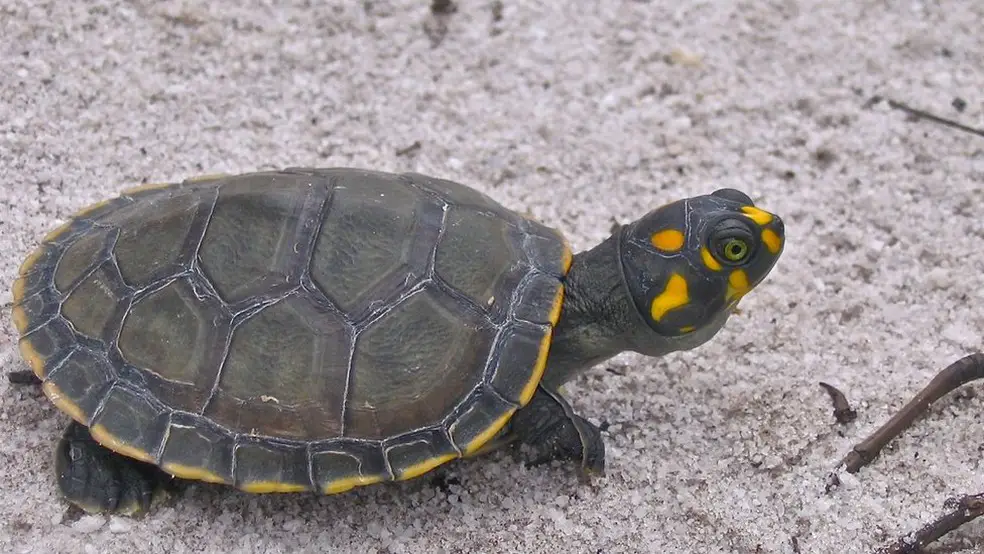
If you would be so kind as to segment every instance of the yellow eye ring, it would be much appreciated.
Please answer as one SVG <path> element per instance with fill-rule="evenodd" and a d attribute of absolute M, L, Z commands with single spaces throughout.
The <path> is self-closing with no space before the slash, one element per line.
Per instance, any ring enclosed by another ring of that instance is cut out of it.
<path fill-rule="evenodd" d="M 747 257 L 749 250 L 748 244 L 743 240 L 736 238 L 728 238 L 722 248 L 722 252 L 726 259 L 731 262 L 739 262 L 743 260 Z"/>

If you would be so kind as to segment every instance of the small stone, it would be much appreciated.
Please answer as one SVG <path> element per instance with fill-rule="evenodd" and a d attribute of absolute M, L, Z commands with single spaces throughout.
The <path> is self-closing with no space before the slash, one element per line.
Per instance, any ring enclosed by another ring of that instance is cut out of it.
<path fill-rule="evenodd" d="M 945 268 L 939 267 L 933 267 L 926 275 L 926 282 L 936 289 L 943 290 L 947 289 L 953 285 L 955 281 L 951 272 Z"/>
<path fill-rule="evenodd" d="M 122 518 L 113 516 L 110 520 L 109 525 L 109 529 L 111 533 L 122 534 L 130 531 L 131 525 L 129 522 Z"/>
<path fill-rule="evenodd" d="M 681 133 L 693 127 L 692 121 L 688 116 L 684 115 L 667 121 L 665 127 L 668 132 L 674 132 Z"/>
<path fill-rule="evenodd" d="M 72 529 L 81 533 L 91 533 L 101 528 L 106 522 L 106 521 L 103 517 L 94 515 L 87 515 L 82 517 L 72 525 Z"/>
<path fill-rule="evenodd" d="M 627 29 L 623 29 L 617 32 L 617 38 L 620 42 L 627 43 L 633 43 L 636 39 L 636 34 L 632 31 Z"/>
<path fill-rule="evenodd" d="M 283 526 L 285 531 L 292 533 L 296 531 L 301 528 L 303 524 L 302 520 L 294 518 L 296 519 L 291 519 L 285 522 Z"/>
<path fill-rule="evenodd" d="M 837 472 L 837 476 L 841 487 L 842 487 L 846 490 L 851 490 L 855 489 L 859 486 L 859 482 L 858 478 L 854 475 L 845 471 Z"/>
<path fill-rule="evenodd" d="M 691 52 L 678 48 L 674 48 L 665 59 L 669 62 L 674 65 L 689 67 L 700 67 L 703 63 L 703 56 L 699 54 Z"/>
<path fill-rule="evenodd" d="M 948 324 L 944 327 L 941 334 L 943 338 L 963 346 L 970 346 L 974 344 L 978 337 L 977 333 L 970 326 L 963 322 L 956 322 Z"/>

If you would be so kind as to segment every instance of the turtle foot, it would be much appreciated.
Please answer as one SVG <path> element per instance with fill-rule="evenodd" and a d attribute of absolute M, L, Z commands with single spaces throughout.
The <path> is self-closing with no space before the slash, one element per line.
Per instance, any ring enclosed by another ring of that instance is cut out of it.
<path fill-rule="evenodd" d="M 102 446 L 92 438 L 87 428 L 73 421 L 67 428 L 56 449 L 55 464 L 58 485 L 61 492 L 68 501 L 89 513 L 113 513 L 123 515 L 135 515 L 146 512 L 152 503 L 155 493 L 171 478 L 155 466 L 119 454 Z"/>
<path fill-rule="evenodd" d="M 512 421 L 513 428 L 521 443 L 531 447 L 534 453 L 526 465 L 533 466 L 540 465 L 555 460 L 579 462 L 579 474 L 583 479 L 593 475 L 603 475 L 605 468 L 605 445 L 599 428 L 573 412 L 572 408 L 560 394 L 541 387 L 527 406 L 517 412 Z"/>

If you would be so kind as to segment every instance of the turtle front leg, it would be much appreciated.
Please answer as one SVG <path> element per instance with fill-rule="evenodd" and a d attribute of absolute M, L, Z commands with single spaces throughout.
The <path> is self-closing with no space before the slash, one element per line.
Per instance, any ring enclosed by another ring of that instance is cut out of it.
<path fill-rule="evenodd" d="M 132 515 L 144 512 L 150 507 L 155 492 L 171 478 L 155 466 L 122 455 L 102 446 L 93 439 L 85 426 L 73 421 L 66 429 L 62 438 L 56 448 L 55 465 L 58 486 L 62 494 L 69 502 L 90 513 L 100 513 L 105 512 Z"/>
<path fill-rule="evenodd" d="M 540 386 L 529 403 L 515 414 L 511 422 L 512 431 L 519 442 L 533 448 L 535 455 L 529 465 L 537 465 L 554 460 L 572 461 L 579 462 L 581 474 L 603 474 L 605 467 L 605 445 L 599 428 L 576 414 L 568 403 L 559 393 Z"/>

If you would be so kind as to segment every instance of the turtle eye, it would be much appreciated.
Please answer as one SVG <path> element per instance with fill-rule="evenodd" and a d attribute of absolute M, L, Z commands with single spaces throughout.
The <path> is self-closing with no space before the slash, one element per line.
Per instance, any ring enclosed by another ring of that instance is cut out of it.
<path fill-rule="evenodd" d="M 708 243 L 709 249 L 720 262 L 727 265 L 738 265 L 747 262 L 752 256 L 756 242 L 752 231 L 745 222 L 735 218 L 727 218 L 714 226 L 709 236 Z"/>
<path fill-rule="evenodd" d="M 745 259 L 749 251 L 748 244 L 743 240 L 739 238 L 730 238 L 725 241 L 722 249 L 723 256 L 728 260 L 735 263 L 739 263 Z"/>

